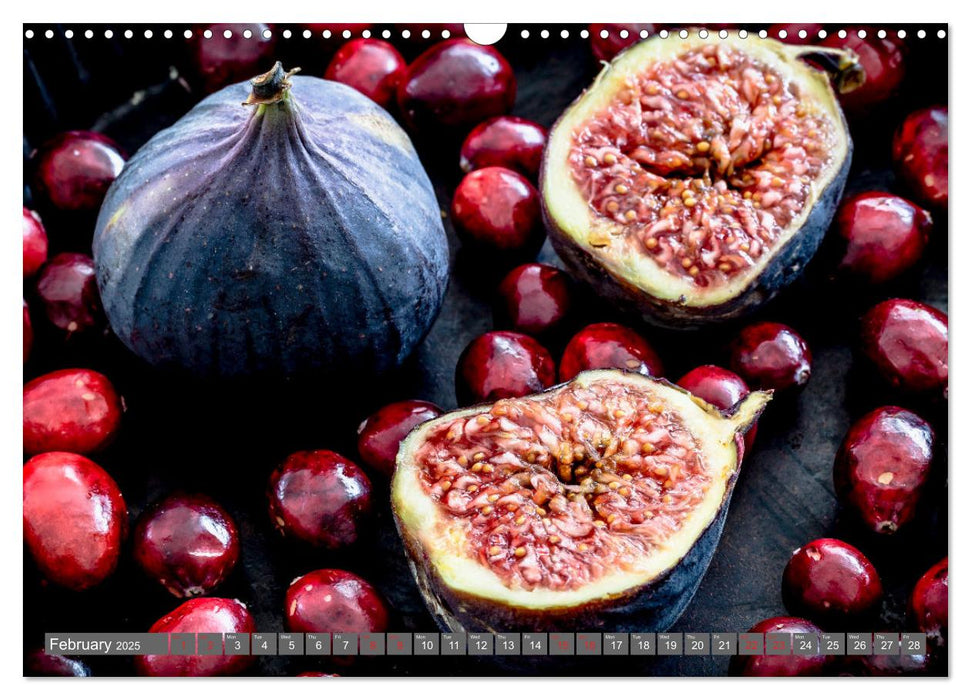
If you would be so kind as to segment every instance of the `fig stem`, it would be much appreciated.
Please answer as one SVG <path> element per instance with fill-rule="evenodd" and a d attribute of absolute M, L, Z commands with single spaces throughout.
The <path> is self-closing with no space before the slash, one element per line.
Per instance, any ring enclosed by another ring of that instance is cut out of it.
<path fill-rule="evenodd" d="M 241 104 L 245 106 L 254 105 L 267 105 L 277 103 L 285 99 L 293 83 L 288 79 L 302 69 L 298 67 L 288 71 L 284 70 L 281 62 L 277 61 L 269 71 L 251 79 L 252 91 L 246 101 Z"/>
<path fill-rule="evenodd" d="M 853 91 L 862 86 L 866 80 L 866 73 L 859 61 L 856 53 L 851 50 L 809 45 L 794 45 L 790 50 L 795 58 L 807 58 L 829 74 L 838 93 L 845 94 Z"/>

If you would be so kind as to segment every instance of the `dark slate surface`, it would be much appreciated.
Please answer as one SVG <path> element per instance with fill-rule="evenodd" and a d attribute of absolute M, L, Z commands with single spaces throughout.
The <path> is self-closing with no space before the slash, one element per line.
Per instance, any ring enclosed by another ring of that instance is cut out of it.
<path fill-rule="evenodd" d="M 776 400 L 762 419 L 755 448 L 745 461 L 719 548 L 692 604 L 674 628 L 678 631 L 743 631 L 763 618 L 785 613 L 779 590 L 782 569 L 793 549 L 819 536 L 844 537 L 869 555 L 883 576 L 887 594 L 875 630 L 905 630 L 906 597 L 920 573 L 947 553 L 947 406 L 888 393 L 854 354 L 859 317 L 872 303 L 891 296 L 909 296 L 947 310 L 947 217 L 938 211 L 932 244 L 917 271 L 881 290 L 857 290 L 830 279 L 831 261 L 821 252 L 803 278 L 756 317 L 790 323 L 807 338 L 815 357 L 813 379 L 799 396 Z M 85 365 L 107 372 L 124 392 L 129 408 L 121 440 L 98 460 L 118 479 L 134 518 L 152 501 L 177 488 L 206 492 L 224 504 L 238 520 L 244 547 L 240 565 L 217 595 L 239 597 L 250 606 L 262 631 L 282 630 L 283 594 L 291 579 L 319 567 L 345 567 L 372 581 L 388 599 L 394 615 L 392 630 L 432 631 L 433 626 L 410 576 L 388 511 L 386 488 L 376 485 L 380 508 L 374 533 L 353 552 L 338 554 L 310 550 L 283 542 L 272 530 L 265 509 L 265 483 L 274 464 L 292 450 L 325 446 L 354 456 L 354 426 L 372 410 L 386 401 L 418 396 L 454 408 L 453 373 L 458 354 L 474 336 L 493 327 L 491 303 L 498 272 L 463 256 L 449 227 L 455 261 L 453 279 L 440 317 L 413 360 L 392 378 L 365 377 L 346 386 L 305 384 L 285 388 L 200 386 L 149 372 L 111 339 L 60 347 L 39 327 L 36 355 L 25 368 L 25 380 L 56 367 Z M 137 40 L 126 46 L 117 35 L 111 45 L 58 41 L 25 45 L 25 149 L 60 129 L 97 127 L 133 151 L 155 131 L 173 122 L 198 99 L 177 80 L 165 80 L 174 50 Z M 833 495 L 832 460 L 842 436 L 855 418 L 883 403 L 903 404 L 930 419 L 938 432 L 938 457 L 918 522 L 894 538 L 880 539 L 862 532 L 840 512 Z M 41 645 L 44 631 L 144 631 L 177 602 L 140 575 L 126 555 L 119 572 L 96 591 L 75 595 L 42 585 L 26 556 L 25 645 Z M 260 659 L 253 674 L 290 675 L 319 666 L 345 674 L 486 675 L 501 673 L 607 675 L 723 675 L 727 670 L 727 657 L 600 658 L 501 666 L 495 661 L 384 658 L 344 665 L 281 657 Z M 522 41 L 514 26 L 499 45 L 515 66 L 520 87 L 514 113 L 549 125 L 590 81 L 597 69 L 573 26 L 574 39 L 559 39 L 559 27 L 551 27 L 551 39 Z M 947 101 L 947 42 L 930 38 L 910 41 L 910 77 L 901 98 L 853 128 L 857 151 L 848 189 L 899 188 L 888 166 L 892 128 L 910 108 Z M 726 347 L 736 326 L 695 333 L 659 331 L 630 320 L 656 345 L 673 380 L 700 363 L 727 363 Z M 455 144 L 427 141 L 418 144 L 445 211 L 459 176 Z M 336 43 L 321 41 L 311 49 L 294 38 L 280 47 L 280 56 L 301 61 L 306 73 L 319 75 Z M 83 248 L 90 237 L 84 223 L 49 220 L 57 246 Z M 130 675 L 130 661 L 122 657 L 91 660 L 95 675 Z M 140 74 L 123 68 L 114 81 L 103 79 L 118 56 L 139 56 Z M 574 324 L 615 317 L 588 299 Z M 124 96 L 152 84 L 133 105 Z M 556 262 L 547 246 L 540 257 Z M 550 346 L 558 354 L 562 339 Z"/>

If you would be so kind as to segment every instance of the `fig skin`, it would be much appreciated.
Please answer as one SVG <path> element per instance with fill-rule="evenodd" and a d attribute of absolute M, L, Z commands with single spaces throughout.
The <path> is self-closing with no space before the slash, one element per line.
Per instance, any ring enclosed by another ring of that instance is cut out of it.
<path fill-rule="evenodd" d="M 162 500 L 142 514 L 133 531 L 133 554 L 135 560 L 145 573 L 178 598 L 207 595 L 227 578 L 235 566 L 240 554 L 239 534 L 232 517 L 216 502 L 204 495 L 176 493 Z"/>
<path fill-rule="evenodd" d="M 929 207 L 947 208 L 948 202 L 948 107 L 929 107 L 912 113 L 905 119 L 896 132 L 893 139 L 892 154 L 898 173 L 918 199 Z"/>
<path fill-rule="evenodd" d="M 270 517 L 280 534 L 301 540 L 317 547 L 336 549 L 351 546 L 359 541 L 372 513 L 371 482 L 363 470 L 353 462 L 330 450 L 293 452 L 271 475 L 268 488 Z"/>
<path fill-rule="evenodd" d="M 616 323 L 596 323 L 587 326 L 571 338 L 563 352 L 559 368 L 559 377 L 561 382 L 569 381 L 582 371 L 594 369 L 618 369 L 635 372 L 654 377 L 664 376 L 663 362 L 647 341 L 639 334 L 631 329 Z"/>
<path fill-rule="evenodd" d="M 127 507 L 116 483 L 100 466 L 80 455 L 64 452 L 48 452 L 31 458 L 23 467 L 23 521 L 24 541 L 45 580 L 75 591 L 83 591 L 99 584 L 116 570 L 127 529 Z"/>
<path fill-rule="evenodd" d="M 810 380 L 812 369 L 812 354 L 804 339 L 793 329 L 783 324 L 770 322 L 763 322 L 747 326 L 741 330 L 731 346 L 731 368 L 751 386 L 762 389 L 785 390 L 801 389 Z"/>
<path fill-rule="evenodd" d="M 913 300 L 895 298 L 880 303 L 873 307 L 863 316 L 861 324 L 862 351 L 882 376 L 893 388 L 913 393 L 923 393 L 948 397 L 948 315 L 930 306 Z"/>
<path fill-rule="evenodd" d="M 189 599 L 154 623 L 149 630 L 150 633 L 252 633 L 256 631 L 254 619 L 242 602 L 234 599 L 209 597 Z M 173 676 L 190 677 L 234 675 L 244 672 L 257 658 L 251 655 L 172 655 L 137 655 L 134 661 L 137 675 L 146 676 L 169 677 Z"/>
<path fill-rule="evenodd" d="M 436 129 L 443 129 L 453 135 L 462 134 L 487 118 L 507 113 L 512 108 L 516 93 L 516 80 L 511 66 L 501 54 L 492 47 L 478 45 L 467 39 L 457 38 L 440 42 L 427 49 L 412 62 L 399 84 L 397 94 L 398 107 L 408 126 L 419 132 L 431 132 Z"/>
<path fill-rule="evenodd" d="M 39 215 L 23 206 L 23 276 L 25 280 L 35 275 L 47 259 L 48 251 L 48 238 L 44 227 Z"/>
<path fill-rule="evenodd" d="M 832 658 L 821 654 L 809 656 L 790 655 L 733 656 L 730 663 L 729 674 L 735 676 L 768 676 L 772 677 L 791 676 L 822 676 L 827 674 L 832 663 Z M 802 633 L 821 634 L 822 630 L 809 620 L 796 617 L 781 616 L 766 619 L 754 625 L 748 632 L 755 633 Z"/>
<path fill-rule="evenodd" d="M 843 201 L 835 219 L 834 230 L 842 249 L 839 271 L 872 285 L 884 284 L 910 269 L 919 261 L 925 250 L 933 224 L 930 213 L 902 197 L 882 192 L 863 192 Z"/>
<path fill-rule="evenodd" d="M 366 38 L 358 38 L 345 43 L 333 57 L 324 74 L 326 79 L 343 83 L 357 90 L 387 110 L 394 104 L 398 84 L 407 70 L 407 64 L 399 52 L 389 43 L 380 39 Z"/>
<path fill-rule="evenodd" d="M 545 235 L 542 226 L 538 193 L 525 177 L 507 168 L 492 166 L 470 172 L 461 181 L 453 197 L 451 208 L 452 222 L 462 242 L 480 252 L 507 258 L 511 255 L 520 258 L 534 256 L 542 245 Z"/>
<path fill-rule="evenodd" d="M 928 642 L 932 649 L 943 650 L 946 646 L 948 634 L 948 558 L 946 557 L 923 574 L 915 586 L 910 596 L 908 610 L 910 620 L 921 631 L 928 635 Z"/>
<path fill-rule="evenodd" d="M 387 630 L 389 617 L 385 603 L 379 593 L 365 580 L 349 572 L 335 569 L 321 569 L 309 573 L 294 580 L 287 591 L 285 605 L 285 625 L 289 632 L 314 632 L 379 633 Z"/>
<path fill-rule="evenodd" d="M 792 615 L 807 617 L 829 628 L 846 624 L 847 620 L 861 620 L 872 614 L 883 596 L 882 582 L 875 567 L 860 550 L 838 539 L 821 538 L 796 549 L 785 568 L 782 579 L 782 594 L 786 607 Z"/>
<path fill-rule="evenodd" d="M 39 195 L 58 211 L 95 214 L 101 205 L 110 186 L 119 175 L 125 163 L 125 157 L 119 146 L 112 139 L 99 133 L 88 131 L 72 131 L 59 134 L 43 144 L 32 157 L 34 172 L 34 183 Z"/>
<path fill-rule="evenodd" d="M 101 451 L 114 440 L 120 427 L 124 408 L 122 401 L 109 379 L 102 374 L 89 369 L 65 369 L 37 377 L 23 387 L 23 431 L 24 451 L 27 455 L 48 452 L 72 452 L 85 455 Z"/>
<path fill-rule="evenodd" d="M 713 365 L 704 365 L 691 370 L 677 381 L 678 385 L 686 389 L 699 398 L 724 411 L 730 410 L 741 400 L 750 393 L 750 389 L 743 379 L 735 373 L 723 368 Z M 754 442 L 757 432 L 757 422 L 754 422 L 744 435 L 744 449 L 746 453 L 750 451 Z"/>
<path fill-rule="evenodd" d="M 460 356 L 456 372 L 456 393 L 461 405 L 501 399 L 520 397 L 540 391 L 555 384 L 555 366 L 551 354 L 538 342 L 525 334 L 508 331 L 495 331 L 483 334 L 472 341 Z"/>
<path fill-rule="evenodd" d="M 47 320 L 68 340 L 78 336 L 92 336 L 103 331 L 106 324 L 96 279 L 96 267 L 91 257 L 78 253 L 60 253 L 49 260 L 42 268 L 36 280 L 36 292 Z"/>
<path fill-rule="evenodd" d="M 843 440 L 834 462 L 834 484 L 841 503 L 872 532 L 891 535 L 913 520 L 919 500 L 929 475 L 933 454 L 934 432 L 929 423 L 910 411 L 894 406 L 877 408 L 856 421 Z"/>
<path fill-rule="evenodd" d="M 499 166 L 514 170 L 533 180 L 538 176 L 547 136 L 547 130 L 534 122 L 516 116 L 499 116 L 488 120 L 475 127 L 466 138 L 460 150 L 460 167 L 466 173 L 489 166 Z"/>
<path fill-rule="evenodd" d="M 172 126 L 156 134 L 135 154 L 109 194 L 99 216 L 93 246 L 102 301 L 113 331 L 126 346 L 149 364 L 186 377 L 228 381 L 337 380 L 387 373 L 404 362 L 427 332 L 442 306 L 449 273 L 448 243 L 433 187 L 408 137 L 387 112 L 349 86 L 319 78 L 291 75 L 276 65 L 258 91 L 275 90 L 272 103 L 242 107 L 255 87 L 250 83 L 232 85 L 204 99 Z M 156 195 L 162 182 L 173 189 L 163 199 Z M 152 246 L 164 234 L 166 246 Z"/>
<path fill-rule="evenodd" d="M 499 284 L 495 318 L 498 327 L 509 327 L 519 332 L 538 337 L 551 335 L 562 326 L 572 310 L 573 294 L 570 279 L 564 272 L 554 267 L 540 263 L 527 263 L 511 270 Z"/>
<path fill-rule="evenodd" d="M 358 429 L 358 453 L 365 464 L 386 477 L 390 478 L 394 470 L 396 456 L 401 442 L 413 428 L 442 414 L 441 408 L 430 402 L 418 400 L 407 400 L 389 404 L 379 409 L 361 423 Z"/>

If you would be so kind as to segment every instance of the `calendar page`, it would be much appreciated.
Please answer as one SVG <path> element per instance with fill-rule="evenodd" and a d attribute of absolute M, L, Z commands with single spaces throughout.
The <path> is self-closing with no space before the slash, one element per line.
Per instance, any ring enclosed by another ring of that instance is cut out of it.
<path fill-rule="evenodd" d="M 949 26 L 942 24 L 511 23 L 503 25 L 272 23 L 261 24 L 23 24 L 23 675 L 99 677 L 948 676 L 948 146 Z"/>

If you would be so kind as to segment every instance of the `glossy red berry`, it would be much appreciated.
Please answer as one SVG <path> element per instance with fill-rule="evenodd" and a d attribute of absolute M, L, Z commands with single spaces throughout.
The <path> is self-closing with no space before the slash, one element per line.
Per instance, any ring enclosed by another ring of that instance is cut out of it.
<path fill-rule="evenodd" d="M 95 265 L 91 257 L 77 253 L 60 253 L 47 262 L 42 268 L 36 282 L 37 295 L 47 320 L 68 338 L 78 335 L 87 335 L 102 330 L 106 324 L 97 285 Z"/>
<path fill-rule="evenodd" d="M 270 517 L 281 534 L 301 540 L 315 546 L 332 549 L 350 546 L 359 541 L 372 513 L 371 482 L 363 470 L 351 461 L 328 449 L 292 453 L 271 475 L 268 488 Z"/>
<path fill-rule="evenodd" d="M 109 379 L 100 373 L 86 369 L 67 369 L 53 372 L 36 378 L 23 387 L 23 430 L 24 452 L 28 454 L 56 451 L 65 451 L 87 454 L 102 450 L 113 441 L 119 429 L 124 408 L 121 400 Z"/>
<path fill-rule="evenodd" d="M 641 40 L 641 32 L 646 32 L 652 36 L 656 33 L 657 25 L 653 24 L 635 24 L 609 23 L 607 24 L 590 24 L 588 29 L 590 34 L 590 42 L 592 54 L 597 61 L 611 61 L 618 53 Z"/>
<path fill-rule="evenodd" d="M 488 167 L 468 173 L 460 183 L 454 195 L 451 208 L 452 223 L 464 243 L 484 252 L 518 256 L 536 255 L 545 237 L 541 216 L 539 194 L 526 178 L 514 171 L 500 167 Z"/>
<path fill-rule="evenodd" d="M 204 495 L 176 493 L 150 507 L 139 519 L 133 533 L 133 548 L 134 558 L 144 572 L 178 598 L 206 595 L 221 584 L 233 570 L 239 557 L 240 547 L 238 530 L 231 516 L 216 502 Z"/>
<path fill-rule="evenodd" d="M 464 404 L 495 401 L 504 398 L 516 398 L 541 391 L 555 383 L 555 367 L 553 359 L 544 347 L 530 336 L 510 331 L 496 331 L 483 334 L 472 341 L 463 352 L 459 360 L 456 375 L 456 392 L 460 402 Z"/>
<path fill-rule="evenodd" d="M 268 70 L 272 65 L 276 42 L 276 34 L 265 35 L 270 26 L 263 24 L 212 24 L 195 28 L 192 39 L 187 43 L 189 59 L 187 69 L 189 79 L 193 85 L 197 85 L 206 93 L 211 93 L 231 84 L 248 80 Z M 251 37 L 243 36 L 246 31 L 250 31 Z M 205 32 L 210 32 L 210 36 L 206 39 Z"/>
<path fill-rule="evenodd" d="M 33 156 L 34 178 L 38 194 L 53 207 L 61 211 L 95 213 L 100 207 L 108 188 L 120 173 L 125 163 L 125 159 L 119 146 L 111 139 L 99 133 L 87 131 L 71 131 L 59 134 L 43 144 Z"/>
<path fill-rule="evenodd" d="M 150 633 L 162 634 L 211 633 L 218 634 L 237 633 L 250 634 L 256 631 L 254 619 L 242 602 L 234 599 L 208 597 L 187 600 L 172 611 L 155 622 L 149 629 Z M 184 654 L 184 649 L 173 646 L 179 643 L 169 636 L 169 655 L 142 655 L 134 657 L 136 671 L 140 676 L 178 677 L 196 677 L 234 675 L 244 672 L 256 658 L 252 655 L 208 654 Z M 220 650 L 216 641 L 210 638 L 215 650 Z M 202 644 L 211 643 L 204 638 Z"/>
<path fill-rule="evenodd" d="M 407 70 L 407 64 L 399 52 L 389 42 L 371 38 L 358 38 L 345 43 L 336 53 L 329 64 L 323 76 L 327 79 L 343 83 L 357 90 L 386 109 L 391 108 L 395 101 L 397 86 Z"/>
<path fill-rule="evenodd" d="M 834 462 L 834 481 L 838 497 L 845 508 L 869 529 L 880 534 L 891 534 L 914 519 L 919 500 L 929 475 L 933 454 L 934 433 L 929 423 L 910 411 L 894 406 L 885 406 L 870 412 L 855 422 L 846 435 Z"/>
<path fill-rule="evenodd" d="M 756 655 L 739 655 L 732 657 L 730 664 L 730 674 L 738 676 L 774 677 L 789 676 L 818 676 L 825 675 L 831 663 L 831 658 L 821 653 L 814 654 Z M 754 625 L 748 632 L 766 634 L 800 634 L 821 635 L 823 630 L 809 620 L 796 617 L 781 616 L 766 619 Z"/>
<path fill-rule="evenodd" d="M 516 80 L 511 66 L 497 50 L 489 46 L 483 46 L 466 39 L 450 39 L 433 45 L 415 59 L 399 83 L 397 101 L 401 113 L 411 128 L 427 132 L 443 128 L 447 131 L 463 133 L 486 119 L 508 112 L 513 107 L 516 91 Z"/>
<path fill-rule="evenodd" d="M 731 347 L 731 368 L 745 380 L 749 386 L 760 389 L 783 390 L 801 388 L 809 381 L 812 369 L 812 356 L 806 341 L 793 329 L 780 323 L 760 322 L 743 328 Z"/>
<path fill-rule="evenodd" d="M 25 280 L 36 274 L 47 258 L 48 250 L 48 238 L 44 227 L 38 214 L 23 206 L 23 276 Z"/>
<path fill-rule="evenodd" d="M 862 318 L 862 351 L 891 386 L 904 391 L 938 393 L 946 397 L 948 384 L 948 316 L 933 307 L 916 301 L 896 298 L 885 301 L 871 308 Z"/>
<path fill-rule="evenodd" d="M 418 425 L 441 415 L 442 410 L 433 403 L 417 400 L 407 400 L 389 404 L 381 408 L 362 422 L 358 429 L 358 451 L 363 463 L 387 477 L 392 476 L 395 466 L 395 461 L 401 441 Z"/>
<path fill-rule="evenodd" d="M 33 345 L 34 336 L 33 332 L 33 328 L 28 306 L 26 300 L 23 300 L 23 362 L 26 363 L 29 358 Z"/>
<path fill-rule="evenodd" d="M 791 557 L 783 573 L 782 593 L 787 609 L 793 614 L 807 617 L 823 624 L 845 624 L 847 620 L 859 620 L 874 612 L 883 595 L 883 587 L 877 570 L 862 552 L 848 543 L 832 538 L 816 539 L 796 550 Z"/>
<path fill-rule="evenodd" d="M 659 357 L 649 343 L 638 333 L 631 329 L 616 323 L 596 323 L 587 326 L 571 338 L 564 351 L 559 368 L 559 379 L 564 382 L 570 380 L 582 371 L 596 369 L 620 369 L 657 377 L 663 376 L 663 365 Z"/>
<path fill-rule="evenodd" d="M 116 483 L 100 466 L 80 455 L 64 452 L 48 452 L 34 457 L 25 464 L 23 470 L 23 530 L 24 540 L 40 572 L 46 580 L 76 591 L 86 590 L 104 581 L 117 567 L 127 526 L 127 511 L 125 503 Z"/>
<path fill-rule="evenodd" d="M 892 155 L 899 175 L 918 199 L 928 206 L 946 208 L 948 203 L 948 107 L 931 107 L 911 113 L 897 130 L 893 139 Z"/>
<path fill-rule="evenodd" d="M 888 282 L 914 266 L 923 254 L 933 225 L 930 213 L 902 197 L 882 192 L 864 192 L 844 200 L 837 213 L 834 228 L 841 250 L 839 270 L 872 285 Z"/>
<path fill-rule="evenodd" d="M 24 659 L 24 676 L 33 677 L 88 677 L 92 676 L 91 669 L 84 663 L 78 659 L 56 654 L 48 654 L 44 648 L 37 648 L 26 653 Z"/>
<path fill-rule="evenodd" d="M 539 263 L 527 263 L 519 266 L 510 271 L 501 282 L 498 289 L 498 302 L 496 308 L 496 321 L 498 326 L 506 326 L 520 332 L 535 336 L 545 336 L 559 328 L 568 317 L 573 304 L 570 278 L 562 271 L 554 267 Z"/>
<path fill-rule="evenodd" d="M 365 580 L 349 572 L 335 569 L 321 569 L 307 574 L 293 581 L 286 593 L 285 608 L 285 623 L 290 632 L 356 633 L 384 632 L 388 626 L 388 611 L 380 594 Z"/>
<path fill-rule="evenodd" d="M 547 135 L 547 130 L 534 122 L 518 117 L 504 115 L 492 118 L 476 126 L 468 135 L 462 145 L 460 153 L 460 166 L 463 171 L 468 172 L 490 166 L 499 166 L 514 170 L 527 177 L 534 179 L 538 176 Z"/>

